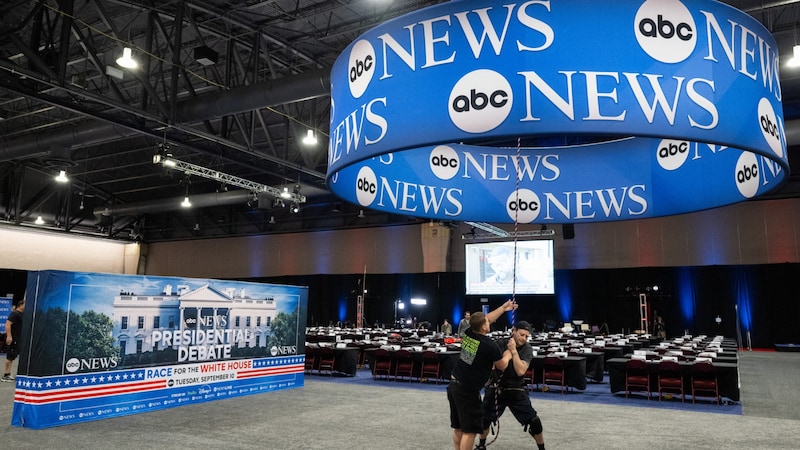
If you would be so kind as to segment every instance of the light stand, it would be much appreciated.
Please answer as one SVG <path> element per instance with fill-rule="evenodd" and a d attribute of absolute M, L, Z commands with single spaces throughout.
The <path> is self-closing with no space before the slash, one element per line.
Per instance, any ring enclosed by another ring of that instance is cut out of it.
<path fill-rule="evenodd" d="M 397 323 L 398 319 L 397 317 L 398 313 L 398 309 L 402 311 L 405 307 L 405 304 L 399 299 L 398 299 L 394 301 L 394 322 L 393 326 L 396 326 L 398 322 Z"/>

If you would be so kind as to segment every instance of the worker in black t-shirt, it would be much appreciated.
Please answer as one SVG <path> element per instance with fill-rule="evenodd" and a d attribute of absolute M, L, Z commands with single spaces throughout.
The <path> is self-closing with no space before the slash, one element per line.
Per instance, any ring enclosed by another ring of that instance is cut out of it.
<path fill-rule="evenodd" d="M 493 365 L 501 370 L 505 370 L 507 363 L 502 360 L 502 354 L 496 344 L 486 335 L 489 331 L 491 323 L 495 322 L 504 312 L 512 311 L 517 308 L 517 304 L 511 300 L 487 314 L 476 312 L 469 319 L 470 326 L 461 340 L 461 354 L 452 371 L 450 384 L 447 389 L 447 395 L 450 407 L 450 419 L 453 430 L 453 442 L 456 450 L 472 450 L 476 435 L 483 432 L 483 410 L 480 392 L 488 379 Z"/>
<path fill-rule="evenodd" d="M 512 330 L 511 338 L 497 341 L 497 346 L 503 353 L 504 364 L 496 364 L 489 385 L 486 390 L 483 402 L 484 416 L 484 430 L 477 445 L 474 450 L 486 450 L 486 441 L 489 431 L 490 425 L 498 420 L 507 407 L 516 419 L 533 438 L 537 445 L 539 450 L 544 450 L 543 427 L 536 411 L 532 406 L 528 393 L 525 375 L 533 357 L 533 350 L 528 341 L 532 329 L 530 324 L 525 321 L 519 321 Z M 502 365 L 507 368 L 501 370 Z"/>

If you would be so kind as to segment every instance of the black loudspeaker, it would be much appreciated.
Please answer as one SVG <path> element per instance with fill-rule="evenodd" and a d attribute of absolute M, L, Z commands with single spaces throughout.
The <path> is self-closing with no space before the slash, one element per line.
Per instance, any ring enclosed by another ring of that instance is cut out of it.
<path fill-rule="evenodd" d="M 563 224 L 562 226 L 563 234 L 563 238 L 566 239 L 573 239 L 575 236 L 574 224 Z"/>

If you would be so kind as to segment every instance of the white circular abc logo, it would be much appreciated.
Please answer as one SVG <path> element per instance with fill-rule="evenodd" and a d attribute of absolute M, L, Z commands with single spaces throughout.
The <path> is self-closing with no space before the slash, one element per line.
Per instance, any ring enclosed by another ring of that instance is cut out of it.
<path fill-rule="evenodd" d="M 743 197 L 747 198 L 751 198 L 755 196 L 758 190 L 759 184 L 759 173 L 757 157 L 754 153 L 748 152 L 743 152 L 738 159 L 737 162 L 734 175 L 737 188 Z"/>
<path fill-rule="evenodd" d="M 527 189 L 521 189 L 514 191 L 508 197 L 506 201 L 507 212 L 510 218 L 518 223 L 531 223 L 537 218 L 541 209 L 541 204 L 538 195 L 532 191 Z"/>
<path fill-rule="evenodd" d="M 459 172 L 460 162 L 457 152 L 451 147 L 444 145 L 440 145 L 432 149 L 429 159 L 429 162 L 431 170 L 436 177 L 442 180 L 448 180 L 453 178 Z"/>
<path fill-rule="evenodd" d="M 638 9 L 634 23 L 634 33 L 641 48 L 650 56 L 656 60 L 665 63 L 678 63 L 689 57 L 695 49 L 697 38 L 697 29 L 693 18 L 689 10 L 678 0 L 648 0 Z"/>
<path fill-rule="evenodd" d="M 770 101 L 763 97 L 759 102 L 758 107 L 758 114 L 759 126 L 763 136 L 774 153 L 781 158 L 783 157 L 783 149 L 781 136 L 783 135 L 782 128 L 778 122 L 777 117 Z"/>
<path fill-rule="evenodd" d="M 359 98 L 365 93 L 371 81 L 375 71 L 376 62 L 375 51 L 372 45 L 367 40 L 359 40 L 354 45 L 350 53 L 348 67 L 348 78 L 350 91 L 353 97 Z"/>
<path fill-rule="evenodd" d="M 356 195 L 358 203 L 362 206 L 368 206 L 372 204 L 377 196 L 378 184 L 377 178 L 374 172 L 370 167 L 364 166 L 359 170 L 356 183 Z"/>
<path fill-rule="evenodd" d="M 80 361 L 76 358 L 70 358 L 66 363 L 65 367 L 67 371 L 67 372 L 74 373 L 78 371 L 80 367 Z"/>
<path fill-rule="evenodd" d="M 660 141 L 657 151 L 657 160 L 659 164 L 663 169 L 671 171 L 679 168 L 684 164 L 688 157 L 690 145 L 691 144 L 687 141 L 665 139 Z"/>
<path fill-rule="evenodd" d="M 270 352 L 271 356 L 276 356 L 278 354 L 278 350 L 277 346 L 273 346 L 270 348 Z"/>
<path fill-rule="evenodd" d="M 497 127 L 507 118 L 510 113 L 513 102 L 513 97 L 510 83 L 500 74 L 494 71 L 486 69 L 479 69 L 466 74 L 454 86 L 449 97 L 449 115 L 454 125 L 465 132 L 474 133 L 481 133 L 489 131 Z"/>

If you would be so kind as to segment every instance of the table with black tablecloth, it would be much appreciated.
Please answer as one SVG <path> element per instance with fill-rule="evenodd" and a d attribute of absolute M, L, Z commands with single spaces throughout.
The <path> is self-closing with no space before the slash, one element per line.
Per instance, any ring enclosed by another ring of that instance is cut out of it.
<path fill-rule="evenodd" d="M 721 397 L 739 402 L 740 397 L 738 371 L 738 365 L 731 363 L 716 363 L 715 361 L 714 365 L 717 369 L 719 393 Z M 621 392 L 625 392 L 625 363 L 630 359 L 626 358 L 613 358 L 605 362 L 609 375 L 609 379 L 610 389 L 612 393 Z M 683 377 L 684 391 L 686 395 L 691 395 L 691 370 L 693 362 L 683 361 L 678 363 L 681 367 Z M 650 372 L 650 388 L 651 392 L 658 392 L 658 361 L 647 361 Z"/>
<path fill-rule="evenodd" d="M 586 376 L 587 358 L 580 356 L 569 356 L 559 358 L 564 362 L 565 378 L 565 384 L 569 387 L 580 390 L 586 390 Z M 533 357 L 531 364 L 534 376 L 533 381 L 534 384 L 542 384 L 544 363 L 545 355 L 538 355 Z"/>
<path fill-rule="evenodd" d="M 349 347 L 339 348 L 333 347 L 335 358 L 333 369 L 334 373 L 350 376 L 355 376 L 358 364 L 358 357 L 360 349 L 357 347 Z M 316 358 L 312 372 L 313 373 L 317 372 L 319 368 L 319 359 Z M 313 347 L 314 343 L 309 345 Z M 319 346 L 314 349 L 318 350 Z"/>
<path fill-rule="evenodd" d="M 447 350 L 449 351 L 435 352 L 440 362 L 439 380 L 449 380 L 452 370 L 459 358 L 460 351 Z M 422 364 L 422 351 L 410 351 L 414 362 L 413 373 L 415 377 L 419 377 L 421 372 Z M 374 354 L 375 348 L 364 349 L 365 359 L 365 365 L 372 371 L 374 359 Z M 392 363 L 391 374 L 394 375 L 394 358 L 392 358 Z M 395 351 L 389 351 L 390 357 Z"/>

